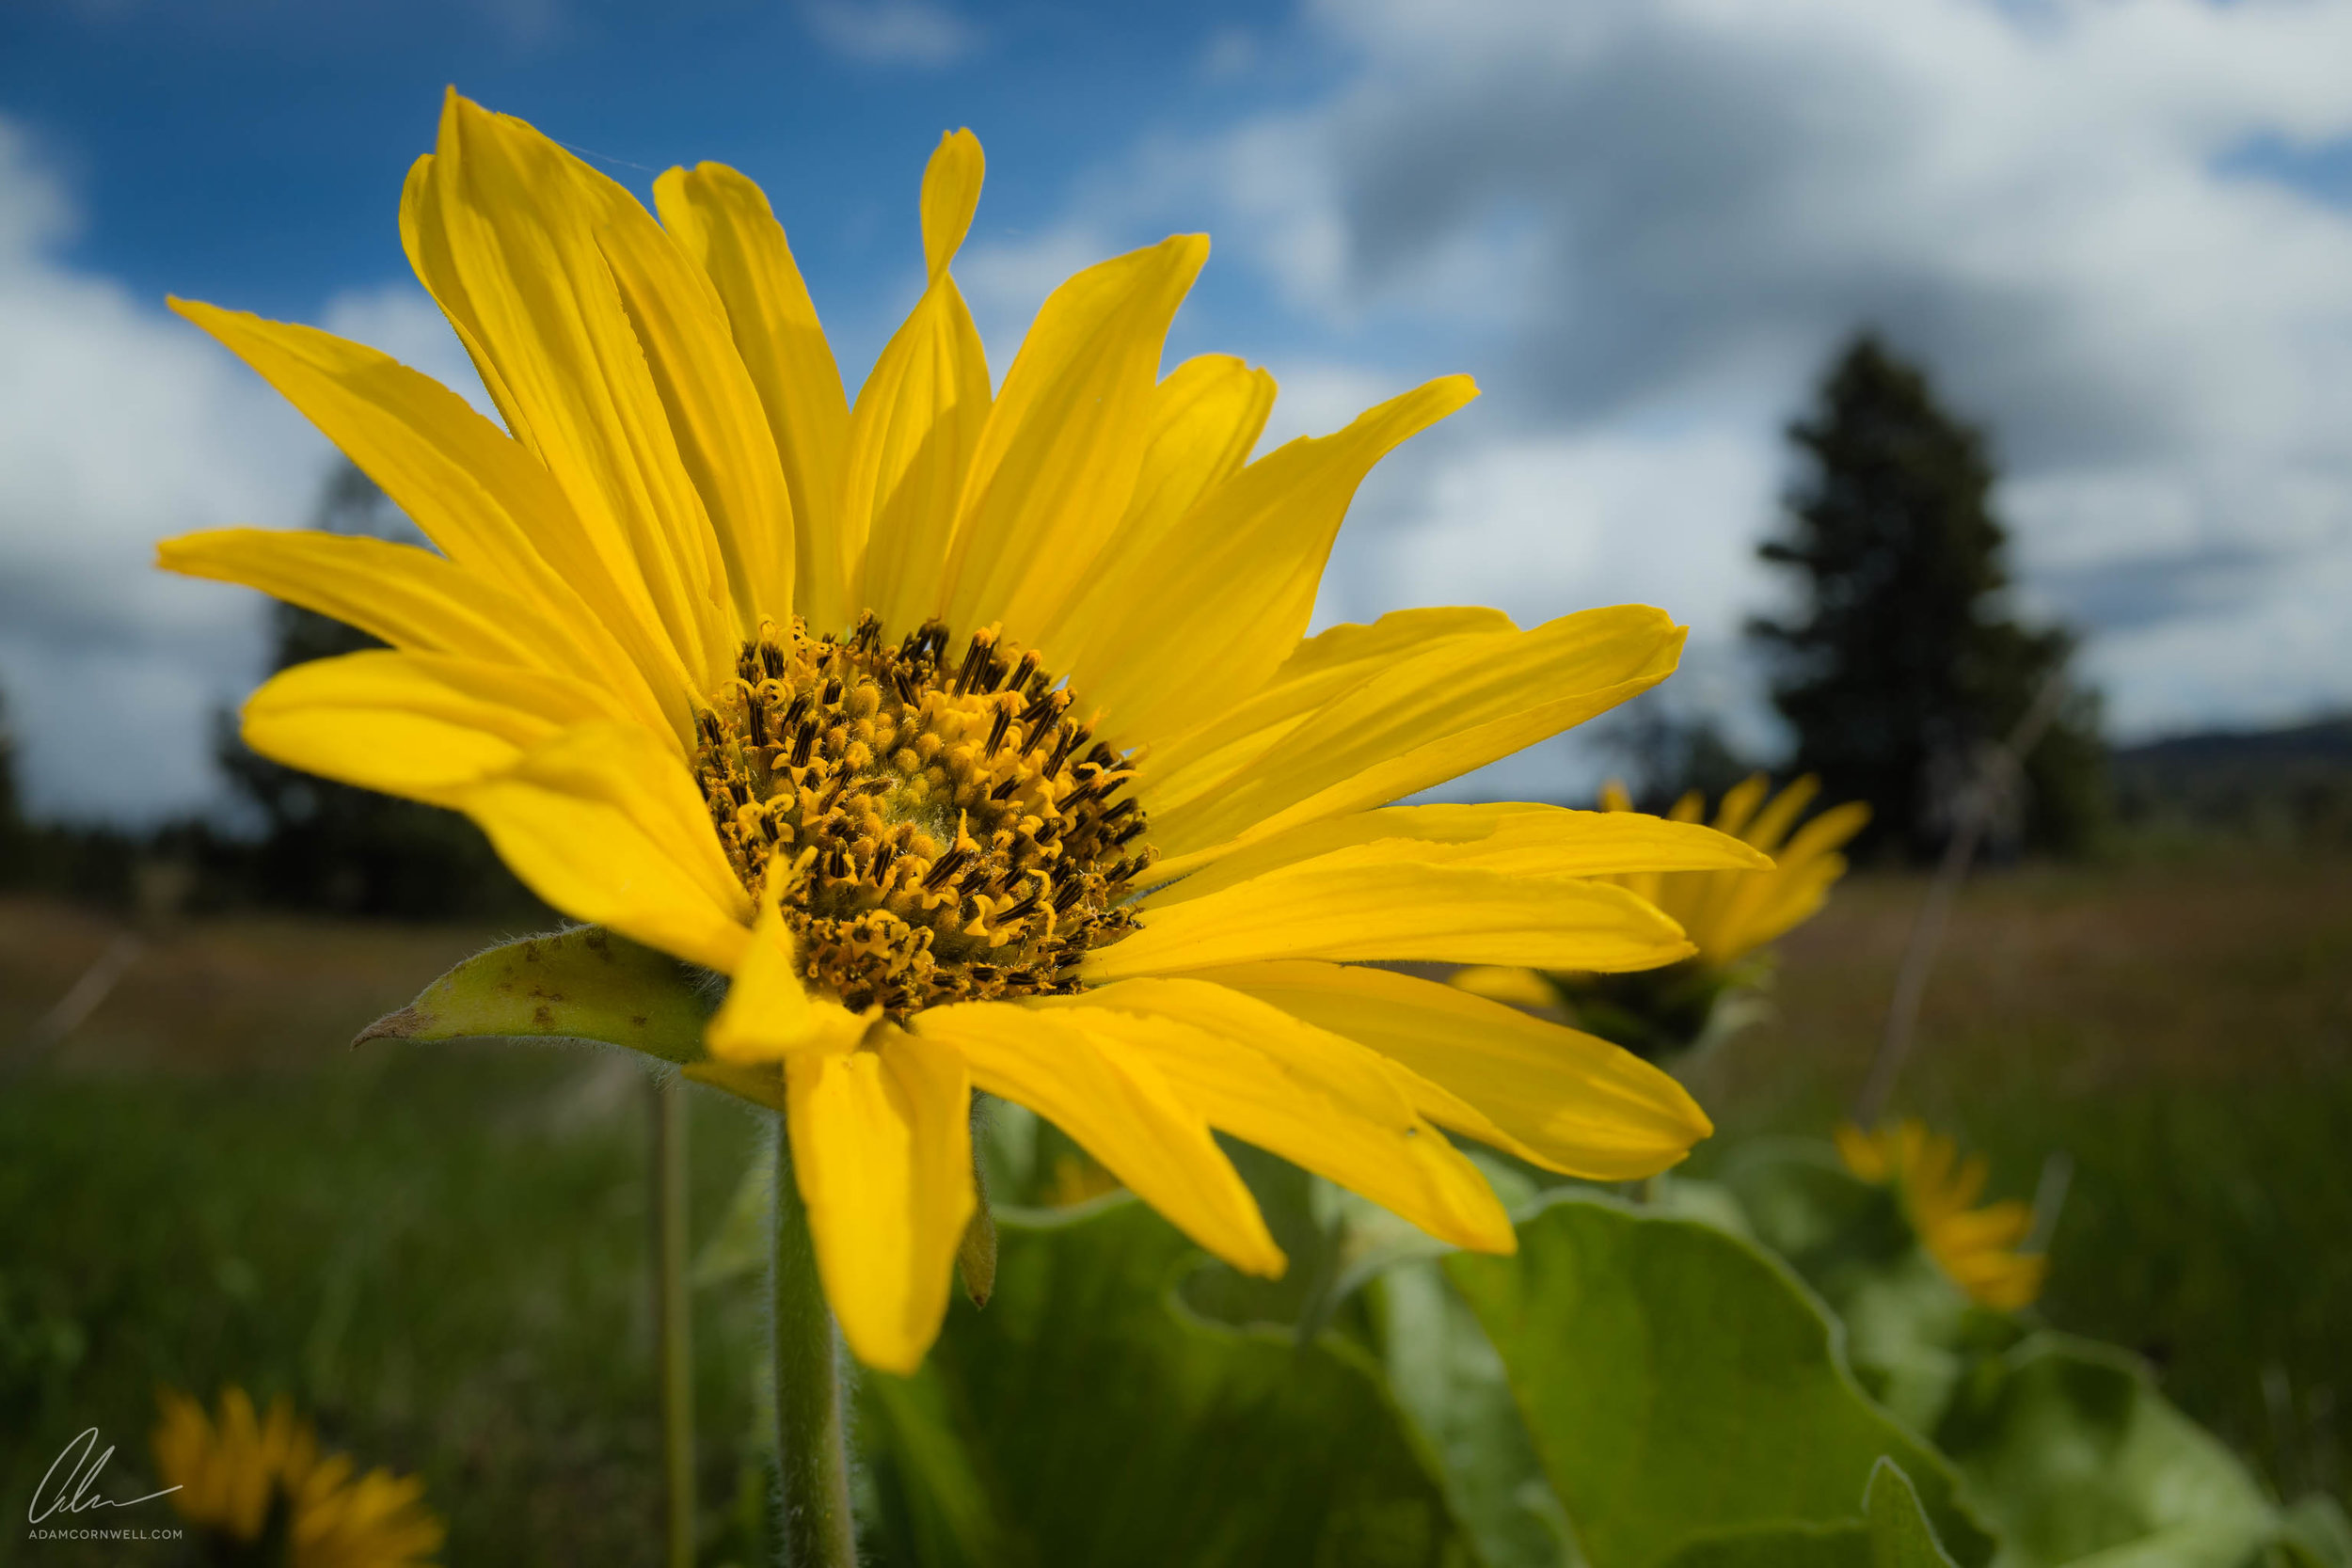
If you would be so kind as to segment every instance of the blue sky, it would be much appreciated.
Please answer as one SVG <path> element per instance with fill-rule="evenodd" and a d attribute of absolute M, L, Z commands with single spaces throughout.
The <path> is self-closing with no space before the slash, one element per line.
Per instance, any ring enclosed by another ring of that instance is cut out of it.
<path fill-rule="evenodd" d="M 337 293 L 405 278 L 393 210 L 405 168 L 429 145 L 444 85 L 541 126 L 643 194 L 660 168 L 708 159 L 733 164 L 760 182 L 790 227 L 801 261 L 820 292 L 863 306 L 866 279 L 903 272 L 914 232 L 911 187 L 941 130 L 974 125 L 993 152 L 988 203 L 977 236 L 1016 237 L 1057 217 L 1073 172 L 1090 154 L 1154 132 L 1179 135 L 1290 93 L 1308 93 L 1333 74 L 1318 50 L 1283 48 L 1248 7 L 1014 6 L 961 13 L 923 5 L 800 8 L 766 0 L 689 0 L 658 8 L 543 0 L 410 4 L 38 4 L 0 18 L 0 104 L 71 182 L 84 220 L 60 258 L 152 296 L 178 292 L 297 318 L 316 315 Z M 1246 85 L 1218 50 L 1250 56 Z"/>
<path fill-rule="evenodd" d="M 1327 582 L 1322 619 L 1359 619 L 1405 603 L 1491 601 L 1528 622 L 1594 602 L 1659 602 L 1693 626 L 1691 657 L 1658 702 L 1722 715 L 1758 748 L 1774 740 L 1737 628 L 1776 591 L 1751 558 L 1786 475 L 1777 432 L 1840 337 L 1868 321 L 1926 359 L 1953 402 L 1994 431 L 2027 610 L 2074 621 L 2119 735 L 2285 720 L 2352 704 L 2352 7 L 2287 0 L 1309 0 L 1298 6 L 1117 7 L 902 0 L 495 0 L 301 5 L 286 0 L 21 0 L 0 14 L 0 673 L 37 805 L 135 819 L 207 802 L 206 715 L 250 687 L 261 657 L 259 607 L 243 594 L 151 575 L 151 541 L 191 526 L 302 523 L 328 455 L 299 421 L 160 303 L 171 292 L 329 325 L 466 385 L 464 361 L 405 274 L 395 226 L 402 173 L 429 144 L 444 84 L 531 120 L 639 189 L 669 164 L 716 158 L 759 179 L 789 230 L 852 383 L 919 285 L 914 187 L 940 132 L 971 124 L 991 156 L 981 215 L 958 268 L 1000 373 L 1037 300 L 1083 263 L 1177 230 L 1209 230 L 1217 249 L 1170 342 L 1171 356 L 1223 348 L 1268 364 L 1284 388 L 1272 436 L 1326 428 L 1429 373 L 1470 370 L 1488 395 L 1387 465 L 1365 488 Z M 1486 782 L 1526 795 L 1587 787 L 1598 762 L 1571 742 Z"/>

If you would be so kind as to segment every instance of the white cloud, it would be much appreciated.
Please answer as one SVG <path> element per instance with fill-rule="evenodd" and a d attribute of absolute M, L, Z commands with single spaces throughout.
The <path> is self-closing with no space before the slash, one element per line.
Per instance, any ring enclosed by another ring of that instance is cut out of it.
<path fill-rule="evenodd" d="M 105 280 L 77 274 L 52 258 L 71 226 L 72 202 L 34 161 L 23 135 L 0 120 L 0 340 L 9 346 L 0 357 L 0 685 L 7 692 L 27 792 L 36 810 L 141 817 L 196 806 L 214 793 L 208 730 L 212 707 L 248 688 L 262 655 L 261 621 L 251 594 L 162 575 L 151 565 L 155 540 L 188 529 L 238 524 L 290 525 L 302 520 L 325 461 L 325 449 L 290 410 L 198 331 Z"/>
<path fill-rule="evenodd" d="M 1379 506 L 1368 521 L 1395 539 L 1343 545 L 1333 594 L 1359 610 L 1488 584 L 1488 598 L 1654 599 L 1689 620 L 1731 625 L 1772 593 L 1750 547 L 1772 524 L 1778 432 L 1835 342 L 1866 321 L 1928 360 L 1951 402 L 1994 429 L 2028 598 L 2084 621 L 2122 733 L 2352 703 L 2352 622 L 2323 608 L 2352 570 L 2352 212 L 2246 168 L 2241 150 L 2261 142 L 2309 149 L 2352 137 L 2340 66 L 2352 55 L 2352 8 L 2275 0 L 2066 0 L 2025 9 L 1969 0 L 1323 0 L 1309 15 L 1352 70 L 1333 94 L 1182 148 L 1159 143 L 1135 153 L 1120 202 L 1197 220 L 1210 207 L 1228 262 L 1238 249 L 1311 332 L 1364 358 L 1425 358 L 1443 342 L 1489 387 L 1479 439 L 1456 441 L 1415 504 Z"/>
<path fill-rule="evenodd" d="M 809 28 L 818 40 L 845 57 L 866 64 L 941 69 L 965 58 L 979 47 L 983 38 L 977 27 L 950 9 L 925 0 L 807 0 L 802 8 Z"/>

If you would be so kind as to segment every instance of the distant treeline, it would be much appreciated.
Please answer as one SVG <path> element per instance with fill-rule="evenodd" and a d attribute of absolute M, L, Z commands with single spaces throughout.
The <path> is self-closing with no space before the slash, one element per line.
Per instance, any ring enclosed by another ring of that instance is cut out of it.
<path fill-rule="evenodd" d="M 457 814 L 311 777 L 271 762 L 245 747 L 230 712 L 216 715 L 215 760 L 237 803 L 224 818 L 192 816 L 140 833 L 111 827 L 27 822 L 21 810 L 12 744 L 0 709 L 0 889 L 38 892 L 114 908 L 201 912 L 257 908 L 402 919 L 547 920 L 549 912 L 503 867 L 480 832 Z M 346 464 L 326 488 L 314 526 L 332 531 L 413 539 L 413 532 L 366 477 Z M 318 614 L 274 603 L 272 671 L 377 645 L 373 639 Z"/>
<path fill-rule="evenodd" d="M 2119 815 L 2129 827 L 2157 832 L 2221 833 L 2275 843 L 2321 847 L 2352 847 L 2352 714 L 2298 725 L 2256 732 L 2216 732 L 2178 736 L 2117 751 L 2110 761 Z"/>

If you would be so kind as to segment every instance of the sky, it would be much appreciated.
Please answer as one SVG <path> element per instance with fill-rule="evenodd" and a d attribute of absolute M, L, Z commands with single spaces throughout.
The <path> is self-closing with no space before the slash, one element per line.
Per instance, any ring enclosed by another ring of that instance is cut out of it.
<path fill-rule="evenodd" d="M 1432 374 L 1469 371 L 1486 395 L 1384 464 L 1360 493 L 1317 606 L 1320 625 L 1423 603 L 1494 603 L 1527 624 L 1596 603 L 1653 602 L 1692 627 L 1683 670 L 1648 703 L 1719 720 L 1760 753 L 1781 743 L 1739 628 L 1783 592 L 1753 556 L 1791 475 L 1781 432 L 1842 340 L 1867 324 L 1927 364 L 1947 402 L 1992 435 L 2024 614 L 2074 624 L 2116 738 L 2282 722 L 2352 706 L 2352 4 L 2329 0 L 1309 0 L 1298 6 L 1105 7 L 1035 0 L 675 0 L 658 8 L 593 0 L 15 0 L 0 13 L 0 683 L 34 810 L 136 823 L 217 805 L 211 726 L 263 673 L 264 610 L 251 594 L 154 573 L 153 541 L 196 527 L 308 522 L 333 454 L 275 395 L 163 305 L 169 293 L 322 325 L 388 350 L 480 399 L 463 355 L 406 271 L 396 230 L 402 175 L 429 144 L 445 86 L 528 119 L 641 193 L 671 164 L 732 163 L 770 192 L 853 385 L 921 286 L 914 189 L 941 132 L 969 124 L 988 148 L 988 186 L 958 270 L 1000 376 L 1040 299 L 1072 271 L 1172 231 L 1209 231 L 1216 250 L 1169 341 L 1169 358 L 1217 349 L 1266 365 L 1283 388 L 1265 444 L 1328 428 Z M 1549 799 L 1589 788 L 1606 757 L 1572 737 L 1501 766 L 1482 788 Z"/>

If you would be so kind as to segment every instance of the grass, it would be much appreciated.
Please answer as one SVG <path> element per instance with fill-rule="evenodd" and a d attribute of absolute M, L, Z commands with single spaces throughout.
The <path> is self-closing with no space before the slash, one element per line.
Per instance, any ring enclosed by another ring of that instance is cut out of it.
<path fill-rule="evenodd" d="M 2033 867 L 1983 879 L 1965 889 L 1930 990 L 1896 1109 L 1921 1115 L 1991 1157 L 1996 1196 L 2032 1196 L 2045 1159 L 2062 1153 L 2073 1164 L 2042 1308 L 2055 1325 L 2137 1348 L 2158 1367 L 2169 1395 L 2249 1456 L 2286 1496 L 2315 1487 L 2352 1497 L 2352 861 L 2272 855 L 2187 858 L 2090 869 Z M 1866 1073 L 1920 884 L 1910 878 L 1853 878 L 1823 914 L 1785 944 L 1775 1022 L 1730 1044 L 1693 1076 L 1728 1145 L 1754 1131 L 1826 1132 Z"/>
<path fill-rule="evenodd" d="M 47 1064 L 0 1092 L 0 1476 L 15 1508 L 68 1437 L 92 1424 L 118 1447 L 114 1494 L 136 1495 L 156 1384 L 289 1393 L 362 1462 L 419 1471 L 452 1528 L 450 1561 L 524 1564 L 651 1560 L 660 1513 L 647 1283 L 644 1077 L 620 1057 L 545 1052 L 342 1046 L 355 1030 L 494 933 L 238 919 L 157 934 L 127 979 Z M 1999 874 L 1964 894 L 1899 1101 L 1991 1154 L 2001 1192 L 2028 1194 L 2048 1153 L 2074 1161 L 2045 1310 L 2058 1325 L 2146 1349 L 2177 1402 L 2222 1433 L 2289 1494 L 2315 1484 L 2352 1494 L 2337 1402 L 2352 1398 L 2352 1198 L 2343 1179 L 2352 1110 L 2352 863 L 2239 858 Z M 1777 1022 L 1733 1042 L 1695 1075 L 1727 1143 L 1756 1131 L 1824 1132 L 1863 1075 L 1919 883 L 1858 877 L 1785 950 Z M 763 1490 L 750 1441 L 757 1307 L 739 1290 L 705 1295 L 696 1331 L 707 1562 L 754 1561 Z M 13 1042 L 112 938 L 105 921 L 39 904 L 0 902 L 0 1048 Z M 694 1101 L 695 1212 L 712 1226 L 758 1135 L 750 1116 L 703 1095 Z M 28 1544 L 15 1527 L 0 1532 L 0 1563 L 115 1562 L 120 1548 Z"/>

